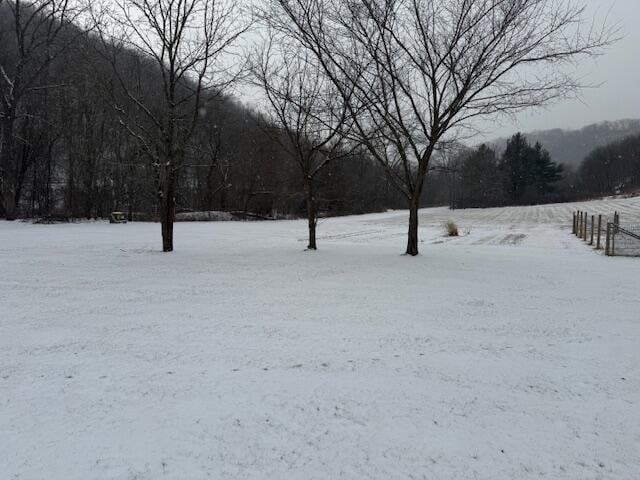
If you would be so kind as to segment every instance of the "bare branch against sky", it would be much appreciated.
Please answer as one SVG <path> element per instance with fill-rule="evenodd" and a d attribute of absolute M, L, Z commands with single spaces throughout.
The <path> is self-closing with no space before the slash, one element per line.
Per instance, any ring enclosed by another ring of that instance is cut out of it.
<path fill-rule="evenodd" d="M 489 123 L 485 122 L 477 126 L 484 131 L 484 138 L 492 138 L 509 135 L 518 130 L 528 131 L 552 128 L 574 129 L 596 122 L 629 118 L 640 118 L 640 90 L 637 85 L 640 74 L 640 58 L 637 53 L 637 47 L 640 43 L 640 30 L 636 28 L 640 23 L 640 0 L 583 0 L 587 7 L 587 16 L 593 17 L 595 25 L 605 22 L 617 28 L 621 39 L 609 47 L 603 55 L 586 60 L 574 67 L 577 78 L 583 83 L 592 86 L 581 91 L 579 98 L 560 102 L 541 109 L 535 109 L 517 115 L 516 120 L 503 120 L 499 123 Z M 248 102 L 259 102 L 256 91 L 246 86 L 242 92 Z M 258 33 L 245 37 L 245 42 L 251 42 Z M 265 0 L 252 0 L 256 4 L 262 4 Z"/>
<path fill-rule="evenodd" d="M 608 24 L 618 27 L 620 40 L 609 47 L 603 55 L 587 60 L 576 67 L 577 76 L 584 82 L 593 86 L 582 91 L 579 100 L 565 101 L 541 110 L 527 112 L 519 116 L 517 124 L 490 125 L 486 127 L 488 137 L 502 136 L 510 134 L 517 130 L 527 131 L 554 128 L 572 129 L 607 120 L 614 120 L 640 117 L 640 90 L 637 86 L 640 75 L 640 58 L 637 53 L 640 43 L 640 31 L 637 27 L 640 23 L 640 0 L 585 0 L 589 13 L 596 23 L 606 20 Z"/>

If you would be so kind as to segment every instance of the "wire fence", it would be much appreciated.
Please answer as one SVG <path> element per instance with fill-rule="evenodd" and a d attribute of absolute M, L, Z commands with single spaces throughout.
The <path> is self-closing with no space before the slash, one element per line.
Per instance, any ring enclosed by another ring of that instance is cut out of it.
<path fill-rule="evenodd" d="M 617 225 L 613 226 L 611 230 L 612 240 L 611 250 L 611 255 L 640 257 L 640 225 L 629 225 L 625 224 L 624 227 Z"/>
<path fill-rule="evenodd" d="M 612 217 L 604 215 L 594 215 L 584 211 L 577 211 L 573 213 L 572 233 L 586 242 L 597 250 L 603 250 L 605 255 L 610 256 L 629 256 L 640 257 L 640 224 L 627 224 L 621 225 L 619 212 L 614 212 Z"/>

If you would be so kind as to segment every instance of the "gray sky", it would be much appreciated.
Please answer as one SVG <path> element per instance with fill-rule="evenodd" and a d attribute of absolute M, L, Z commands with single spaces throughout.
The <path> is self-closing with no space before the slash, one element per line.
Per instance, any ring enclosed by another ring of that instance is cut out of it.
<path fill-rule="evenodd" d="M 516 124 L 505 122 L 500 125 L 490 125 L 485 127 L 489 138 L 509 135 L 518 130 L 527 131 L 556 128 L 571 129 L 606 120 L 614 120 L 626 118 L 640 118 L 640 0 L 584 0 L 588 7 L 590 16 L 601 22 L 608 16 L 608 23 L 618 25 L 624 38 L 609 48 L 606 54 L 592 61 L 584 61 L 578 68 L 578 76 L 586 83 L 600 86 L 582 91 L 580 101 L 565 101 L 540 110 L 529 111 L 520 115 Z"/>
<path fill-rule="evenodd" d="M 524 132 L 554 128 L 575 129 L 592 123 L 629 118 L 640 118 L 640 0 L 573 0 L 587 5 L 587 14 L 589 18 L 593 17 L 596 24 L 601 24 L 606 20 L 608 25 L 613 25 L 619 28 L 622 39 L 607 49 L 605 54 L 592 60 L 583 60 L 577 68 L 576 76 L 586 84 L 595 86 L 582 91 L 579 100 L 568 100 L 540 109 L 530 110 L 519 115 L 515 123 L 504 119 L 500 123 L 486 122 L 479 126 L 485 133 L 484 138 L 478 136 L 478 141 L 511 135 L 519 130 Z M 248 103 L 257 106 L 259 94 L 245 85 L 239 95 Z M 245 38 L 245 42 L 250 43 L 255 40 L 255 34 Z"/>

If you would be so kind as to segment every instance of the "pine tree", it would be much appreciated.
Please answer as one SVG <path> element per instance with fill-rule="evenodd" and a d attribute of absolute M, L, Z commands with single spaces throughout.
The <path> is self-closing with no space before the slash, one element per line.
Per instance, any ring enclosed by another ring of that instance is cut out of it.
<path fill-rule="evenodd" d="M 503 190 L 505 198 L 507 204 L 517 204 L 521 203 L 524 196 L 526 187 L 529 182 L 529 168 L 531 161 L 531 148 L 526 139 L 521 133 L 516 133 L 508 142 L 500 163 L 500 169 L 502 173 L 503 183 Z"/>
<path fill-rule="evenodd" d="M 535 162 L 533 166 L 533 172 L 534 176 L 533 181 L 536 190 L 537 202 L 544 201 L 554 190 L 554 184 L 562 179 L 563 166 L 552 161 L 549 152 L 543 148 L 539 142 L 534 147 L 534 158 Z"/>
<path fill-rule="evenodd" d="M 537 143 L 532 147 L 521 133 L 516 133 L 508 142 L 500 162 L 500 169 L 503 182 L 503 190 L 506 203 L 513 205 L 528 203 L 540 203 L 549 199 L 549 194 L 554 191 L 554 184 L 562 178 L 563 167 L 552 160 L 548 151 L 543 148 L 541 144 Z"/>

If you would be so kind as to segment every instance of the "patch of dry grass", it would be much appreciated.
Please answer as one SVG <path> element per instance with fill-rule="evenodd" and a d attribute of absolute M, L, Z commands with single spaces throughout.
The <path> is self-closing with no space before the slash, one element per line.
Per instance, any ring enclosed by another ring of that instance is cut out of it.
<path fill-rule="evenodd" d="M 447 236 L 454 237 L 459 236 L 458 226 L 452 221 L 450 220 L 445 223 L 445 228 Z"/>

